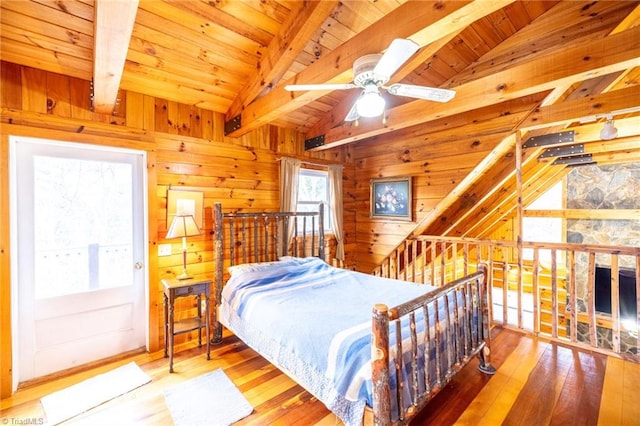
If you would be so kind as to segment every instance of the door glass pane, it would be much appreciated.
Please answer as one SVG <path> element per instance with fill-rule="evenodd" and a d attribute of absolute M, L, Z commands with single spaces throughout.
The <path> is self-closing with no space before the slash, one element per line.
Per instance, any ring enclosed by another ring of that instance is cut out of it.
<path fill-rule="evenodd" d="M 35 297 L 41 299 L 133 284 L 133 237 L 132 206 L 133 170 L 131 164 L 44 156 L 34 156 L 34 169 L 35 291 Z"/>

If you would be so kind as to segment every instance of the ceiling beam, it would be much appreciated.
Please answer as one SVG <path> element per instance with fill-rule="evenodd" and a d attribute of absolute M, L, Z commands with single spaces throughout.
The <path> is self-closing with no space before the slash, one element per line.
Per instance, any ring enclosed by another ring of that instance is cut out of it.
<path fill-rule="evenodd" d="M 640 86 L 633 86 L 628 88 L 614 91 L 594 96 L 586 97 L 538 108 L 534 111 L 523 121 L 519 127 L 520 130 L 532 130 L 550 127 L 557 125 L 569 124 L 587 118 L 597 116 L 602 116 L 612 112 L 636 107 L 640 108 Z"/>
<path fill-rule="evenodd" d="M 93 81 L 93 110 L 99 113 L 112 114 L 116 103 L 118 92 L 137 11 L 138 5 L 138 0 L 96 0 L 94 7 L 94 58 Z"/>
<path fill-rule="evenodd" d="M 547 90 L 551 90 L 570 81 L 577 81 L 634 67 L 640 66 L 640 28 L 634 28 L 596 41 L 565 46 L 556 55 L 548 55 L 455 87 L 456 95 L 454 99 L 445 104 L 429 103 L 422 100 L 413 101 L 388 110 L 386 124 L 381 124 L 379 120 L 363 121 L 356 127 L 349 123 L 330 129 L 326 132 L 324 145 L 318 149 L 327 149 L 436 119 L 457 114 L 465 111 L 472 105 L 477 108 Z"/>
<path fill-rule="evenodd" d="M 307 44 L 313 35 L 339 3 L 339 0 L 324 0 L 322 1 L 302 1 L 292 3 L 294 8 L 273 39 L 265 49 L 261 49 L 260 55 L 261 59 L 256 65 L 256 71 L 250 81 L 241 89 L 231 105 L 226 115 L 227 121 L 239 114 L 252 101 L 265 90 L 270 90 L 281 78 Z"/>
<path fill-rule="evenodd" d="M 393 39 L 410 37 L 417 34 L 426 45 L 428 36 L 430 41 L 434 41 L 460 29 L 504 6 L 513 2 L 513 0 L 503 0 L 487 2 L 482 0 L 468 1 L 414 1 L 410 0 L 332 51 L 323 56 L 285 84 L 348 83 L 353 77 L 350 71 L 354 60 L 366 54 L 384 51 Z M 241 126 L 226 136 L 238 137 L 277 118 L 321 97 L 327 93 L 323 91 L 289 92 L 284 89 L 283 83 L 266 95 L 257 99 L 242 111 L 240 119 Z"/>

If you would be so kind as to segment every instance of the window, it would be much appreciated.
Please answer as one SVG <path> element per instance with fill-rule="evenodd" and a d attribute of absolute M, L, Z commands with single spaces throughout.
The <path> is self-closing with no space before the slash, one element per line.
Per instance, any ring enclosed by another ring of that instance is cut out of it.
<path fill-rule="evenodd" d="M 563 242 L 563 220 L 560 218 L 538 217 L 526 217 L 526 210 L 561 210 L 563 207 L 563 191 L 562 182 L 558 182 L 528 206 L 525 210 L 523 220 L 523 241 L 534 242 Z M 540 250 L 540 261 L 548 261 L 551 259 L 550 250 Z M 523 249 L 523 258 L 529 260 L 533 260 L 533 251 L 530 249 Z"/>
<path fill-rule="evenodd" d="M 324 225 L 325 231 L 331 230 L 331 221 L 329 205 L 329 182 L 328 171 L 305 169 L 300 169 L 299 176 L 297 206 L 297 211 L 302 212 L 316 212 L 320 203 L 324 203 Z M 298 227 L 298 232 L 302 231 L 303 222 L 299 220 Z M 307 222 L 307 230 L 311 230 L 311 221 Z"/>

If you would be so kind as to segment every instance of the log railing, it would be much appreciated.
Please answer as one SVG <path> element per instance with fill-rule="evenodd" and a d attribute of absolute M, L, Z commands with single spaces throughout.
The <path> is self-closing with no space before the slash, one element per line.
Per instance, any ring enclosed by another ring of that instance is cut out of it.
<path fill-rule="evenodd" d="M 487 265 L 490 285 L 492 322 L 573 345 L 631 357 L 639 361 L 640 334 L 640 247 L 589 245 L 581 244 L 498 241 L 464 238 L 420 236 L 403 241 L 373 272 L 377 275 L 440 286 L 476 271 L 481 264 Z M 596 298 L 596 265 L 610 269 L 610 313 L 597 311 Z M 635 294 L 624 296 L 628 306 L 629 298 L 635 298 L 635 313 L 625 317 L 621 315 L 620 283 L 619 278 L 622 270 L 634 277 Z"/>

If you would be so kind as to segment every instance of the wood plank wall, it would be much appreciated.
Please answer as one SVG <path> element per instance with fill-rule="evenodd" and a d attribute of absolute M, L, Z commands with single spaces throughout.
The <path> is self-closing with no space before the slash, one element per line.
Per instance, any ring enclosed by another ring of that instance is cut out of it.
<path fill-rule="evenodd" d="M 224 115 L 191 106 L 134 93 L 121 92 L 118 105 L 113 115 L 98 114 L 91 111 L 90 96 L 91 90 L 89 81 L 1 62 L 1 89 L 0 206 L 0 349 L 1 393 L 3 397 L 11 390 L 11 313 L 10 272 L 8 136 L 13 135 L 140 149 L 147 151 L 148 165 L 150 289 L 150 350 L 158 350 L 163 343 L 161 279 L 181 272 L 180 242 L 166 239 L 166 197 L 168 188 L 196 190 L 204 193 L 204 227 L 202 236 L 189 238 L 189 271 L 197 277 L 212 277 L 213 269 L 211 210 L 214 202 L 221 201 L 226 210 L 276 211 L 279 207 L 279 157 L 287 155 L 322 163 L 347 163 L 344 170 L 345 194 L 353 193 L 353 167 L 349 165 L 345 147 L 311 154 L 303 152 L 304 137 L 294 130 L 265 126 L 239 139 L 226 138 L 223 133 Z M 351 197 L 345 196 L 346 253 L 349 257 L 355 244 L 350 241 L 355 225 Z M 174 255 L 167 257 L 157 257 L 157 244 L 172 243 Z M 346 265 L 353 268 L 353 260 L 348 257 Z"/>
<path fill-rule="evenodd" d="M 437 120 L 424 125 L 415 126 L 393 133 L 393 137 L 383 143 L 376 139 L 363 141 L 353 144 L 356 186 L 356 249 L 354 254 L 358 269 L 363 272 L 371 272 L 399 244 L 412 232 L 418 223 L 435 209 L 442 200 L 505 138 L 512 134 L 516 125 L 541 98 L 539 94 L 473 111 L 473 117 L 464 115 Z M 376 178 L 413 176 L 413 222 L 400 222 L 373 220 L 369 217 L 370 180 Z M 445 224 L 448 217 L 437 215 L 439 221 L 434 225 Z M 474 121 L 474 134 L 469 134 L 469 121 Z M 493 181 L 486 181 L 484 187 L 495 185 Z M 461 208 L 467 208 L 463 199 Z M 474 203 L 473 199 L 465 202 Z"/>

